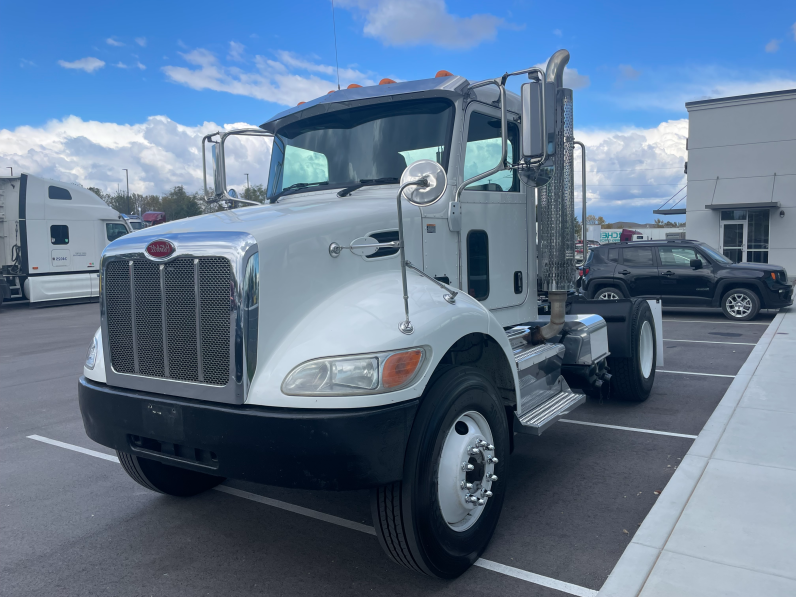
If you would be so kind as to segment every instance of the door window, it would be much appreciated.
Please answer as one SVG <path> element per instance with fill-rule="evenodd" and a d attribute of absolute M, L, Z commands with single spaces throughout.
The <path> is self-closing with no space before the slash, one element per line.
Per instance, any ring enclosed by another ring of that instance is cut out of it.
<path fill-rule="evenodd" d="M 667 267 L 690 267 L 690 261 L 694 259 L 698 259 L 702 262 L 703 266 L 707 263 L 693 248 L 679 247 L 660 247 L 658 250 L 661 265 Z"/>
<path fill-rule="evenodd" d="M 65 245 L 69 244 L 69 231 L 68 226 L 64 225 L 50 225 L 51 239 L 51 244 L 56 245 Z"/>
<path fill-rule="evenodd" d="M 653 256 L 651 248 L 632 248 L 622 248 L 623 258 L 623 263 L 625 266 L 636 267 L 650 267 L 654 266 Z"/>
<path fill-rule="evenodd" d="M 763 209 L 761 210 L 748 210 L 747 235 L 747 252 L 746 261 L 754 263 L 768 263 L 769 233 L 769 209 Z"/>
<path fill-rule="evenodd" d="M 128 233 L 127 229 L 124 224 L 120 223 L 106 223 L 106 236 L 109 241 L 113 241 Z"/>
<path fill-rule="evenodd" d="M 468 293 L 474 298 L 480 301 L 485 300 L 489 295 L 489 262 L 488 239 L 487 233 L 482 230 L 471 230 L 467 237 L 467 258 L 468 280 Z"/>
<path fill-rule="evenodd" d="M 743 262 L 744 258 L 743 254 L 744 250 L 744 233 L 745 223 L 732 223 L 724 222 L 722 234 L 722 251 L 724 255 L 735 263 Z"/>
<path fill-rule="evenodd" d="M 467 180 L 495 167 L 500 160 L 502 148 L 501 141 L 501 119 L 475 112 L 470 117 L 464 167 L 464 179 Z M 482 191 L 516 192 L 520 190 L 518 177 L 515 170 L 504 170 L 472 184 L 465 190 Z M 515 123 L 509 123 L 507 129 L 507 159 L 513 163 L 518 161 L 518 144 L 519 130 Z"/>

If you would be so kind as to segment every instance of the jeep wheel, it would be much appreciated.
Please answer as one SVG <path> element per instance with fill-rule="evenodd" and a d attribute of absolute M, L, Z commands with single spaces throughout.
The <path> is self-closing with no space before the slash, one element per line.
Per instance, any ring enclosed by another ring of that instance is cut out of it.
<path fill-rule="evenodd" d="M 613 300 L 620 299 L 624 298 L 624 294 L 619 288 L 613 287 L 608 287 L 598 290 L 595 294 L 593 299 L 602 300 Z"/>
<path fill-rule="evenodd" d="M 380 544 L 392 560 L 408 568 L 439 578 L 450 579 L 461 575 L 483 552 L 492 536 L 502 509 L 508 472 L 509 430 L 505 411 L 500 395 L 490 380 L 477 369 L 456 366 L 442 375 L 425 394 L 413 426 L 405 458 L 403 480 L 374 489 L 371 501 L 374 524 Z"/>
<path fill-rule="evenodd" d="M 117 450 L 117 455 L 124 471 L 136 482 L 148 489 L 157 492 L 179 497 L 187 497 L 195 495 L 212 488 L 222 482 L 224 478 L 165 464 L 154 460 L 143 458 Z"/>
<path fill-rule="evenodd" d="M 740 288 L 731 290 L 725 294 L 722 300 L 722 310 L 726 317 L 732 320 L 742 321 L 751 320 L 757 315 L 760 309 L 760 301 L 756 294 L 752 291 L 744 288 Z"/>
<path fill-rule="evenodd" d="M 630 352 L 631 356 L 626 358 L 608 357 L 608 365 L 612 375 L 611 382 L 611 394 L 623 400 L 641 402 L 648 398 L 654 383 L 657 354 L 655 325 L 651 310 L 647 302 L 641 299 L 635 299 L 633 305 L 629 322 L 631 337 Z"/>

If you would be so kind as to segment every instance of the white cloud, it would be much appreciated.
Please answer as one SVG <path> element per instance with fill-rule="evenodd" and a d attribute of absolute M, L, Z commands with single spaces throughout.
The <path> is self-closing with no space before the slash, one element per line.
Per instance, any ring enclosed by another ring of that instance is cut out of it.
<path fill-rule="evenodd" d="M 12 130 L 0 129 L 0 162 L 14 165 L 16 169 L 49 178 L 100 188 L 107 192 L 115 192 L 117 183 L 124 181 L 123 168 L 129 168 L 131 192 L 146 194 L 161 194 L 178 185 L 183 185 L 190 193 L 202 187 L 202 163 L 200 150 L 202 136 L 220 129 L 253 127 L 247 123 L 220 125 L 209 121 L 194 127 L 181 125 L 164 116 L 154 116 L 139 124 L 123 125 L 108 122 L 84 121 L 74 115 L 60 120 L 51 120 L 41 127 L 22 126 Z M 270 145 L 264 139 L 236 137 L 228 140 L 226 147 L 229 185 L 241 189 L 245 183 L 245 172 L 250 174 L 251 184 L 265 184 L 270 158 Z"/>
<path fill-rule="evenodd" d="M 685 102 L 714 98 L 735 96 L 796 88 L 796 72 L 779 71 L 757 72 L 747 71 L 743 77 L 738 77 L 737 71 L 721 67 L 705 66 L 679 69 L 663 69 L 655 71 L 646 70 L 644 76 L 647 87 L 643 90 L 602 95 L 602 98 L 625 109 L 652 111 L 665 110 L 671 112 L 685 113 Z"/>
<path fill-rule="evenodd" d="M 769 53 L 776 53 L 779 49 L 781 40 L 775 39 L 771 39 L 765 46 L 765 51 Z"/>
<path fill-rule="evenodd" d="M 80 70 L 90 73 L 105 66 L 105 62 L 94 57 L 87 57 L 72 62 L 68 62 L 60 59 L 57 63 L 64 68 Z"/>
<path fill-rule="evenodd" d="M 243 54 L 246 47 L 242 44 L 234 41 L 230 41 L 229 44 L 230 48 L 227 57 L 228 60 L 239 62 L 244 62 Z"/>
<path fill-rule="evenodd" d="M 277 52 L 277 61 L 259 55 L 254 58 L 255 69 L 246 72 L 240 68 L 222 65 L 214 54 L 204 49 L 197 49 L 181 55 L 193 67 L 167 66 L 162 69 L 171 81 L 198 90 L 207 89 L 251 97 L 288 106 L 294 106 L 301 101 L 308 101 L 337 88 L 334 66 L 319 64 L 302 58 L 290 52 Z M 350 83 L 357 83 L 364 86 L 376 84 L 370 75 L 351 68 L 342 68 L 340 72 L 341 86 L 345 87 Z M 295 71 L 305 71 L 307 75 L 300 75 Z M 328 75 L 329 79 L 321 78 L 318 74 Z"/>
<path fill-rule="evenodd" d="M 634 80 L 638 79 L 642 72 L 636 69 L 634 69 L 631 65 L 623 64 L 619 65 L 620 76 L 624 79 L 630 80 Z"/>
<path fill-rule="evenodd" d="M 32 67 L 36 67 L 37 66 L 34 61 L 29 60 L 22 58 L 24 59 L 20 59 L 20 68 Z"/>
<path fill-rule="evenodd" d="M 136 39 L 135 37 L 135 41 L 139 46 L 143 47 L 146 47 L 147 43 L 147 38 L 145 37 L 137 37 Z"/>
<path fill-rule="evenodd" d="M 113 37 L 110 37 L 106 39 L 106 43 L 109 45 L 116 47 L 120 47 L 125 45 L 124 43 L 114 39 Z"/>
<path fill-rule="evenodd" d="M 137 61 L 135 66 L 141 70 L 145 70 L 146 68 L 145 64 L 144 66 L 140 61 Z"/>
<path fill-rule="evenodd" d="M 617 214 L 612 219 L 653 221 L 654 217 L 651 210 L 658 207 L 686 183 L 686 177 L 683 172 L 683 164 L 687 157 L 686 142 L 688 131 L 688 119 L 666 121 L 655 127 L 646 129 L 631 127 L 618 130 L 576 129 L 575 137 L 587 146 L 587 188 L 589 213 L 606 216 Z M 575 176 L 576 203 L 580 204 L 580 174 Z M 622 210 L 633 209 L 636 216 L 621 217 Z M 580 152 L 576 150 L 576 169 L 580 171 Z M 580 213 L 580 206 L 575 210 Z"/>
<path fill-rule="evenodd" d="M 504 19 L 488 14 L 478 14 L 467 17 L 460 17 L 449 12 L 445 0 L 338 0 L 338 5 L 363 13 L 365 22 L 363 31 L 366 36 L 374 38 L 389 46 L 409 46 L 425 44 L 435 45 L 451 49 L 465 49 L 474 47 L 483 42 L 495 39 L 498 28 L 511 26 Z"/>
<path fill-rule="evenodd" d="M 120 62 L 117 63 L 112 66 L 114 66 L 118 68 L 126 69 L 130 68 L 128 66 L 120 61 Z"/>

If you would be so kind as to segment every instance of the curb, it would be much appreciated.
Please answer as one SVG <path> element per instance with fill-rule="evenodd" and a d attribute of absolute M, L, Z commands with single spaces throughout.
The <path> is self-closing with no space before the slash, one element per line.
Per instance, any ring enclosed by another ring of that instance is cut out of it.
<path fill-rule="evenodd" d="M 786 313 L 780 312 L 774 318 L 738 373 L 725 394 L 645 519 L 599 592 L 597 597 L 636 597 L 642 590 L 665 545 L 694 491 L 711 457 L 739 403 L 755 371 L 771 343 Z"/>

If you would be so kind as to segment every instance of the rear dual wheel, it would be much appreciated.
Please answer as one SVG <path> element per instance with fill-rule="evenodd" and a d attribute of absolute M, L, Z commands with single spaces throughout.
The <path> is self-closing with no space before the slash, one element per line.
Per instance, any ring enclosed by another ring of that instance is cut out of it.
<path fill-rule="evenodd" d="M 380 544 L 391 559 L 407 568 L 447 580 L 459 576 L 481 556 L 493 534 L 502 509 L 508 472 L 509 428 L 501 397 L 491 381 L 478 370 L 467 367 L 455 367 L 442 375 L 425 394 L 413 426 L 405 459 L 403 480 L 373 490 L 371 503 L 374 523 Z"/>

